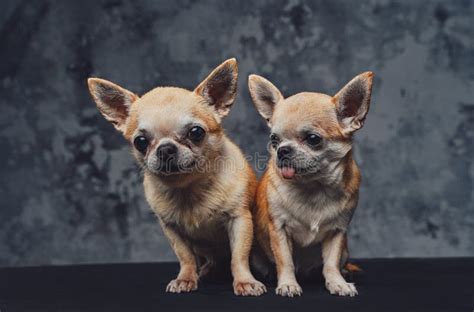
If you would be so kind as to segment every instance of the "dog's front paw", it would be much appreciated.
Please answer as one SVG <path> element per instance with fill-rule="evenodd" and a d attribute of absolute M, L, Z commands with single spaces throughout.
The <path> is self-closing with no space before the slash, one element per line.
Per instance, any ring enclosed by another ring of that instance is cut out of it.
<path fill-rule="evenodd" d="M 266 292 L 266 288 L 264 284 L 254 279 L 250 280 L 236 281 L 234 281 L 233 286 L 235 295 L 242 296 L 259 296 Z"/>
<path fill-rule="evenodd" d="M 301 296 L 303 292 L 301 286 L 296 282 L 292 283 L 286 283 L 278 285 L 276 289 L 276 293 L 277 295 L 290 297 Z"/>
<path fill-rule="evenodd" d="M 193 291 L 197 289 L 197 280 L 187 279 L 175 279 L 171 281 L 170 282 L 166 288 L 166 292 L 176 293 L 187 292 Z"/>
<path fill-rule="evenodd" d="M 326 287 L 328 290 L 332 295 L 347 296 L 353 297 L 357 295 L 358 293 L 356 288 L 354 284 L 352 283 L 347 283 L 343 278 L 339 279 L 326 280 Z"/>

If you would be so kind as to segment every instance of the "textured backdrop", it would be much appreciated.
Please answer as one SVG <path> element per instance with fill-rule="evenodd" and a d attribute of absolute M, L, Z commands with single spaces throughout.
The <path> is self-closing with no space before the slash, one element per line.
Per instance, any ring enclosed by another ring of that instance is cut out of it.
<path fill-rule="evenodd" d="M 376 74 L 372 105 L 365 127 L 356 136 L 356 159 L 362 168 L 363 180 L 360 203 L 350 230 L 352 255 L 359 257 L 429 256 L 474 256 L 474 93 L 474 5 L 472 1 L 288 1 L 112 1 L 1 1 L 0 9 L 0 266 L 99 262 L 148 261 L 173 260 L 174 256 L 155 219 L 143 198 L 140 174 L 122 137 L 99 115 L 87 91 L 86 78 L 91 75 L 106 78 L 140 94 L 158 85 L 174 85 L 192 88 L 214 67 L 227 58 L 236 57 L 239 62 L 240 75 L 238 100 L 225 124 L 228 134 L 249 154 L 264 151 L 269 133 L 251 103 L 246 84 L 248 73 L 257 73 L 269 78 L 287 95 L 302 91 L 320 91 L 332 94 L 351 78 L 362 71 L 373 70 Z"/>

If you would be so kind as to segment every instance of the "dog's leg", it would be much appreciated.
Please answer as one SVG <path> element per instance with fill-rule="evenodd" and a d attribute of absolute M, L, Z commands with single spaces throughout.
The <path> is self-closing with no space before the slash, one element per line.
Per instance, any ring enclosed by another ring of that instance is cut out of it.
<path fill-rule="evenodd" d="M 323 266 L 323 273 L 326 283 L 326 287 L 331 294 L 336 294 L 340 296 L 353 296 L 357 295 L 357 290 L 353 283 L 347 283 L 343 277 L 340 270 L 341 258 L 343 255 L 345 245 L 346 235 L 344 232 L 337 232 L 333 235 L 331 235 L 324 240 L 322 244 Z"/>
<path fill-rule="evenodd" d="M 272 223 L 269 223 L 269 231 L 270 243 L 276 265 L 278 284 L 276 290 L 277 295 L 292 297 L 301 295 L 303 291 L 296 279 L 292 251 L 292 243 L 282 228 L 277 229 Z"/>
<path fill-rule="evenodd" d="M 195 257 L 191 249 L 188 245 L 176 231 L 162 222 L 160 221 L 163 231 L 167 237 L 180 263 L 180 270 L 178 276 L 167 285 L 166 290 L 168 292 L 178 293 L 185 292 L 189 292 L 197 289 L 198 281 L 197 265 Z"/>
<path fill-rule="evenodd" d="M 214 259 L 210 258 L 205 258 L 203 263 L 201 264 L 199 264 L 199 268 L 198 273 L 200 279 L 204 277 L 209 274 L 211 270 L 215 267 L 215 264 Z"/>
<path fill-rule="evenodd" d="M 249 267 L 249 256 L 253 240 L 253 225 L 251 215 L 249 211 L 246 211 L 245 213 L 231 220 L 229 227 L 229 234 L 231 251 L 232 253 L 231 268 L 234 280 L 233 285 L 235 295 L 250 296 L 259 296 L 267 291 L 266 290 L 265 286 L 254 278 Z"/>

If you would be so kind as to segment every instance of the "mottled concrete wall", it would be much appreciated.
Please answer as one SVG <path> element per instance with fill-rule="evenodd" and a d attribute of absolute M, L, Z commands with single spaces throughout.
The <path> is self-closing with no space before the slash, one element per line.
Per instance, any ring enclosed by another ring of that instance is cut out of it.
<path fill-rule="evenodd" d="M 245 80 L 249 73 L 258 73 L 269 78 L 287 95 L 306 90 L 333 93 L 357 73 L 372 69 L 376 74 L 373 103 L 364 129 L 356 135 L 356 156 L 364 176 L 360 203 L 350 232 L 353 255 L 360 257 L 423 256 L 474 256 L 473 142 L 474 132 L 474 33 L 472 1 L 259 1 L 126 1 L 107 1 L 3 1 L 0 5 L 0 173 L 0 265 L 28 265 L 68 263 L 173 260 L 173 255 L 142 195 L 141 179 L 124 140 L 98 113 L 87 92 L 86 78 L 92 75 L 108 78 L 140 94 L 157 85 L 177 85 L 191 88 L 215 66 L 226 58 L 237 57 L 240 69 L 239 94 L 236 104 L 225 124 L 228 133 L 247 153 L 264 152 L 268 133 L 250 101 Z"/>

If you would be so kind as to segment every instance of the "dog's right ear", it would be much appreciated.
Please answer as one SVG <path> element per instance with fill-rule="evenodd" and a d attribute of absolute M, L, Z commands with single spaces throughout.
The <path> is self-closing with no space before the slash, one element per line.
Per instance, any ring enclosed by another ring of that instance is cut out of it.
<path fill-rule="evenodd" d="M 284 99 L 284 98 L 280 91 L 271 82 L 264 78 L 260 76 L 256 75 L 250 75 L 248 81 L 249 88 L 250 92 L 253 102 L 261 116 L 266 120 L 269 126 L 272 126 L 270 121 L 277 103 Z"/>
<path fill-rule="evenodd" d="M 355 77 L 340 90 L 333 98 L 333 100 L 336 105 L 338 118 L 343 131 L 346 134 L 350 134 L 362 127 L 369 109 L 373 82 L 373 72 L 365 72 Z"/>
<path fill-rule="evenodd" d="M 97 78 L 88 78 L 88 84 L 89 90 L 99 110 L 105 118 L 113 124 L 115 128 L 123 133 L 125 132 L 125 122 L 126 122 L 131 104 L 136 101 L 139 97 L 133 93 L 109 81 Z"/>

